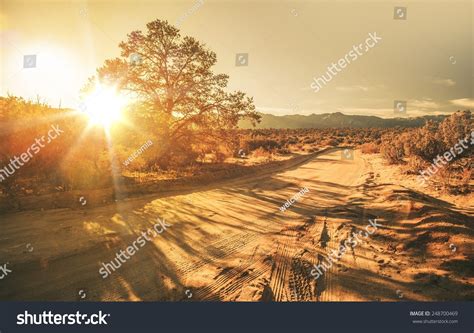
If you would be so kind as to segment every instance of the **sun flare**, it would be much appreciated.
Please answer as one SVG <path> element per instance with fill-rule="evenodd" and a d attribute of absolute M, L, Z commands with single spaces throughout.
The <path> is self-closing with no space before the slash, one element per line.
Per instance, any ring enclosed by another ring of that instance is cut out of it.
<path fill-rule="evenodd" d="M 122 113 L 124 108 L 127 103 L 126 98 L 122 95 L 118 94 L 114 88 L 98 84 L 97 85 L 93 92 L 87 96 L 81 105 L 81 110 L 88 116 L 90 125 L 98 125 L 109 129 L 113 124 L 122 120 Z"/>

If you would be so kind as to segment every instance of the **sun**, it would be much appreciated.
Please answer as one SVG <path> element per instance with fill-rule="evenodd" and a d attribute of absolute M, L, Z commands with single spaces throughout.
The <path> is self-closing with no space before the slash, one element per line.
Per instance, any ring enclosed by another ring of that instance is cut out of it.
<path fill-rule="evenodd" d="M 111 127 L 113 124 L 122 120 L 122 112 L 127 103 L 126 98 L 122 95 L 118 94 L 115 88 L 99 84 L 97 84 L 93 92 L 88 95 L 81 104 L 81 110 L 88 116 L 90 125 L 97 126 L 101 126 L 107 129 Z"/>

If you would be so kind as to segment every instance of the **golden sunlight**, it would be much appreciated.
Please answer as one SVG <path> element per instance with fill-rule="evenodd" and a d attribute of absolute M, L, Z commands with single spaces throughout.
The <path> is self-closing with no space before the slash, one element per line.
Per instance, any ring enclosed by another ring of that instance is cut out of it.
<path fill-rule="evenodd" d="M 89 117 L 89 125 L 99 125 L 108 128 L 118 121 L 122 120 L 122 112 L 126 104 L 126 98 L 122 95 L 118 94 L 114 88 L 98 84 L 97 84 L 93 92 L 84 99 L 81 110 Z"/>

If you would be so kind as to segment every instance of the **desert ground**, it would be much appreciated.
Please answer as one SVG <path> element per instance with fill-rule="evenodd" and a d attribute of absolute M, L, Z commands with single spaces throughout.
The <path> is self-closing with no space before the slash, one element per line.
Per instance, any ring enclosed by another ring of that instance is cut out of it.
<path fill-rule="evenodd" d="M 169 301 L 333 301 L 474 300 L 473 239 L 474 200 L 471 194 L 460 198 L 440 196 L 418 188 L 416 182 L 398 172 L 397 167 L 384 165 L 379 155 L 365 155 L 356 149 L 353 161 L 341 159 L 341 149 L 335 148 L 287 160 L 277 168 L 262 167 L 259 172 L 236 179 L 204 184 L 194 190 L 168 194 L 156 194 L 121 200 L 106 206 L 85 209 L 59 209 L 2 214 L 2 232 L 0 236 L 0 253 L 2 258 L 8 258 L 8 267 L 12 272 L 1 281 L 0 296 L 2 300 Z M 172 226 L 148 243 L 118 269 L 104 280 L 99 273 L 101 263 L 111 261 L 119 249 L 126 249 L 141 233 L 154 225 L 159 217 Z M 311 274 L 314 265 L 321 262 L 330 249 L 338 249 L 352 232 L 365 229 L 370 219 L 376 219 L 381 226 L 359 244 L 348 251 L 326 272 L 316 280 Z M 304 186 L 310 190 L 283 213 L 279 208 Z"/>

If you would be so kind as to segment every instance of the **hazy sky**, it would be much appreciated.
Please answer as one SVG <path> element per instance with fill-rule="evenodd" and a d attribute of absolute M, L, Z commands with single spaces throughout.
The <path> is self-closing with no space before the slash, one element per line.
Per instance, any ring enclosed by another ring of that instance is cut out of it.
<path fill-rule="evenodd" d="M 473 82 L 474 78 L 473 1 L 356 1 L 149 1 L 23 1 L 1 0 L 0 29 L 1 95 L 12 94 L 34 99 L 38 95 L 56 107 L 62 100 L 62 106 L 76 107 L 78 90 L 105 60 L 119 55 L 118 43 L 132 30 L 144 29 L 146 23 L 156 19 L 165 19 L 172 23 L 179 22 L 183 33 L 195 37 L 217 53 L 218 61 L 215 71 L 230 74 L 229 90 L 239 89 L 253 96 L 258 110 L 279 115 L 336 112 L 394 117 L 394 100 L 407 101 L 407 115 L 433 114 L 470 108 L 474 110 Z M 350 63 L 316 93 L 310 86 L 314 78 L 325 74 L 328 66 L 342 58 L 356 45 L 363 43 L 371 32 L 382 38 L 374 47 Z M 37 54 L 37 68 L 23 68 L 23 55 Z M 406 7 L 406 20 L 394 19 L 394 6 Z M 248 66 L 236 66 L 236 53 L 248 53 Z"/>

